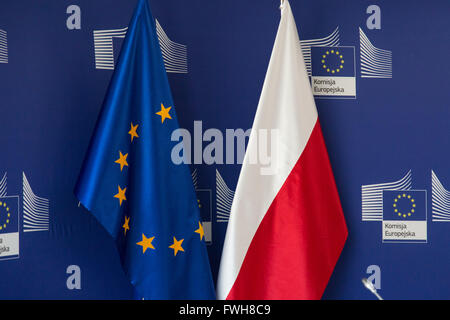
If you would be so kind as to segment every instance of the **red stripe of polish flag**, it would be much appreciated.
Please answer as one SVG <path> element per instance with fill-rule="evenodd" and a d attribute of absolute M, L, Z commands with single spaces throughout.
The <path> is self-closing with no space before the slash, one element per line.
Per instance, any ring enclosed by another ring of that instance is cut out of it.
<path fill-rule="evenodd" d="M 347 238 L 347 229 L 321 129 L 314 100 L 305 67 L 296 26 L 289 3 L 285 0 L 282 9 L 282 15 L 243 164 L 240 174 L 230 215 L 221 261 L 217 286 L 217 298 L 224 299 L 320 299 L 324 291 Z M 259 136 L 260 131 L 276 132 L 276 147 L 272 144 L 272 161 L 276 161 L 276 171 L 267 174 L 267 166 L 252 162 L 252 155 L 256 155 L 261 144 Z"/>

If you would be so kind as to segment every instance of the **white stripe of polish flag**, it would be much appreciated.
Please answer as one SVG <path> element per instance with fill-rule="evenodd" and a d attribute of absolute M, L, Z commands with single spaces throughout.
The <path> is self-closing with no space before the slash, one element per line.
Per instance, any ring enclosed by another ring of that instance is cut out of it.
<path fill-rule="evenodd" d="M 281 19 L 251 133 L 247 150 L 241 170 L 228 224 L 221 261 L 217 286 L 217 299 L 320 299 L 324 291 L 347 238 L 347 229 L 322 133 L 314 100 L 305 67 L 296 26 L 289 3 L 285 0 L 281 10 Z M 262 174 L 264 166 L 252 163 L 250 155 L 258 154 L 258 133 L 262 130 L 268 132 L 277 131 L 277 169 L 274 175 Z"/>

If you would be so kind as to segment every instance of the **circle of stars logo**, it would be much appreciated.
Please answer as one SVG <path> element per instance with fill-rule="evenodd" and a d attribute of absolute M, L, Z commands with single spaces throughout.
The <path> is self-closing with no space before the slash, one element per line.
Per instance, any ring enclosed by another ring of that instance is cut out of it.
<path fill-rule="evenodd" d="M 404 193 L 399 195 L 394 199 L 393 203 L 394 213 L 399 217 L 405 218 L 410 217 L 411 217 L 414 212 L 416 207 L 415 200 L 411 195 L 408 195 Z M 401 207 L 402 209 L 399 208 Z"/>
<path fill-rule="evenodd" d="M 2 230 L 6 228 L 10 221 L 11 213 L 10 214 L 10 209 L 5 202 L 0 201 L 0 230 Z"/>
<path fill-rule="evenodd" d="M 330 49 L 332 50 L 327 50 L 322 56 L 322 61 L 321 59 L 322 67 L 322 68 L 326 70 L 326 72 L 331 73 L 333 74 L 338 73 L 344 68 L 344 63 L 343 56 L 338 50 Z M 336 68 L 329 66 L 332 65 L 338 66 Z"/>

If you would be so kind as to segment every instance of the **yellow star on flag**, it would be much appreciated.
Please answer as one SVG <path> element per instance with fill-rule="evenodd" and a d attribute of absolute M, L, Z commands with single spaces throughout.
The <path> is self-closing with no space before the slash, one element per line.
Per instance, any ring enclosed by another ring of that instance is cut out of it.
<path fill-rule="evenodd" d="M 120 188 L 122 187 L 118 186 L 118 192 L 114 197 L 119 199 L 120 205 L 121 206 L 123 200 L 126 200 L 125 194 L 126 190 L 126 188 L 122 189 Z"/>
<path fill-rule="evenodd" d="M 152 242 L 155 237 L 147 238 L 142 232 L 142 241 L 141 241 L 135 244 L 142 246 L 143 250 L 143 253 L 145 253 L 145 252 L 148 248 L 155 249 L 155 248 L 152 244 Z"/>
<path fill-rule="evenodd" d="M 161 123 L 163 123 L 166 118 L 172 119 L 169 113 L 171 107 L 165 108 L 163 104 L 161 102 L 161 111 L 157 112 L 156 114 L 161 116 Z"/>
<path fill-rule="evenodd" d="M 129 132 L 127 133 L 131 135 L 131 140 L 132 142 L 134 137 L 138 138 L 139 137 L 136 131 L 138 127 L 138 125 L 135 125 L 135 127 L 131 121 L 131 128 Z"/>
<path fill-rule="evenodd" d="M 121 172 L 124 166 L 128 166 L 128 164 L 126 160 L 128 155 L 128 153 L 124 155 L 123 155 L 120 150 L 119 153 L 120 154 L 119 158 L 114 162 L 120 164 L 120 166 Z"/>
<path fill-rule="evenodd" d="M 124 235 L 126 235 L 127 230 L 130 230 L 129 225 L 130 217 L 125 216 L 125 221 L 122 227 L 124 228 Z"/>
<path fill-rule="evenodd" d="M 174 241 L 174 243 L 168 248 L 172 248 L 174 251 L 174 256 L 176 256 L 179 250 L 184 252 L 184 250 L 181 245 L 184 240 L 185 239 L 182 239 L 178 241 L 177 240 L 175 237 L 173 237 Z"/>
<path fill-rule="evenodd" d="M 200 239 L 201 241 L 204 235 L 204 230 L 202 225 L 199 221 L 199 227 L 196 231 L 195 229 L 195 233 L 197 233 L 200 235 Z"/>

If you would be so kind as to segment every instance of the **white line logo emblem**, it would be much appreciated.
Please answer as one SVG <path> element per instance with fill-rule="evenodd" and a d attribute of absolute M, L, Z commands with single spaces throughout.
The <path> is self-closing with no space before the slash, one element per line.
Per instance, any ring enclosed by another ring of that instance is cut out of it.
<path fill-rule="evenodd" d="M 392 78 L 392 51 L 377 48 L 373 46 L 371 42 L 365 34 L 361 28 L 359 28 L 360 40 L 360 48 L 361 70 L 361 78 Z"/>
<path fill-rule="evenodd" d="M 179 44 L 169 39 L 169 38 L 161 26 L 158 20 L 155 20 L 157 34 L 166 71 L 169 73 L 188 73 L 187 54 L 187 49 L 186 45 Z M 103 69 L 114 70 L 114 53 L 113 38 L 125 38 L 128 28 L 126 27 L 121 29 L 99 30 L 93 30 L 96 69 Z"/>
<path fill-rule="evenodd" d="M 7 32 L 4 30 L 0 29 L 0 63 L 8 63 L 8 53 L 7 36 Z"/>
<path fill-rule="evenodd" d="M 23 232 L 45 231 L 49 231 L 49 200 L 45 198 L 39 197 L 34 194 L 32 190 L 29 182 L 24 172 L 23 175 L 23 220 L 24 218 L 23 227 Z"/>

